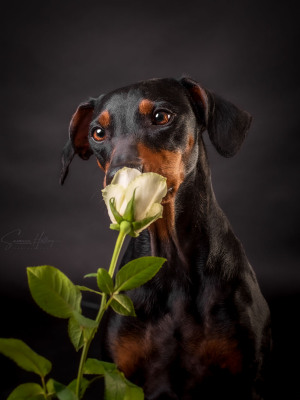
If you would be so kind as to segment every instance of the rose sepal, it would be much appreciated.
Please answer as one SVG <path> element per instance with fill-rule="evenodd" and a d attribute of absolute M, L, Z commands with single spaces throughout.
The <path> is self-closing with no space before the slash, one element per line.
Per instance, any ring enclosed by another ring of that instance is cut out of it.
<path fill-rule="evenodd" d="M 129 222 L 133 222 L 134 220 L 134 207 L 135 195 L 136 189 L 135 187 L 132 197 L 128 203 L 125 211 L 123 217 L 123 219 Z"/>
<path fill-rule="evenodd" d="M 113 213 L 113 215 L 116 220 L 117 224 L 120 224 L 123 220 L 124 218 L 120 215 L 115 206 L 116 200 L 115 202 L 115 198 L 111 198 L 109 201 L 109 205 L 112 213 Z"/>
<path fill-rule="evenodd" d="M 157 219 L 162 217 L 162 213 L 159 213 L 155 215 L 156 216 L 146 218 L 140 221 L 133 222 L 132 225 L 133 229 L 135 232 L 140 231 L 151 224 L 153 220 L 154 221 L 157 220 Z M 140 233 L 136 233 L 137 237 L 139 234 Z"/>
<path fill-rule="evenodd" d="M 110 229 L 118 231 L 120 231 L 120 225 L 118 224 L 110 224 Z"/>

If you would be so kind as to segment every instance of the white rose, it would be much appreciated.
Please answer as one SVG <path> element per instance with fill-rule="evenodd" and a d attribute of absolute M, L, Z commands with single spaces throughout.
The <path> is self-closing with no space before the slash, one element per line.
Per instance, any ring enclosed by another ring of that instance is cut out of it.
<path fill-rule="evenodd" d="M 122 221 L 126 221 L 130 223 L 132 228 L 130 234 L 136 236 L 153 222 L 162 217 L 163 209 L 161 202 L 167 193 L 167 189 L 166 178 L 158 174 L 150 172 L 148 173 L 142 173 L 136 169 L 128 168 L 124 167 L 116 173 L 111 183 L 102 190 L 102 194 L 112 223 L 111 228 L 119 231 L 119 226 Z"/>

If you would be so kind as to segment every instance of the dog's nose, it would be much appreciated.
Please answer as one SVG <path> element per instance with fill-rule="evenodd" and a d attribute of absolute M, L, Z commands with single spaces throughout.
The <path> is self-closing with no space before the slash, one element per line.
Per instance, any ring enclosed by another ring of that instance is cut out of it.
<path fill-rule="evenodd" d="M 108 185 L 112 182 L 114 176 L 119 169 L 121 169 L 121 167 L 116 167 L 114 168 L 110 168 L 107 173 L 106 176 L 105 182 L 107 186 Z"/>
<path fill-rule="evenodd" d="M 124 138 L 119 141 L 114 149 L 110 165 L 106 174 L 106 185 L 109 185 L 111 183 L 114 176 L 118 170 L 124 167 L 135 168 L 142 172 L 142 161 L 139 156 L 136 144 L 133 140 L 129 140 L 128 138 Z"/>
<path fill-rule="evenodd" d="M 124 165 L 125 164 L 114 166 L 112 164 L 107 172 L 105 181 L 106 185 L 108 185 L 112 182 L 113 178 L 117 172 L 119 170 L 125 167 L 130 168 L 134 168 L 142 172 L 142 166 L 140 162 L 130 162 L 132 163 L 127 163 Z"/>

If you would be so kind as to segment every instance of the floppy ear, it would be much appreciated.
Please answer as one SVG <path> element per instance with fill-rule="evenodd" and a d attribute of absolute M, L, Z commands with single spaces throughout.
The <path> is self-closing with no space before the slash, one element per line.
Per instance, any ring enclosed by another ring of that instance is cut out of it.
<path fill-rule="evenodd" d="M 62 158 L 62 168 L 61 172 L 60 183 L 63 184 L 66 177 L 68 173 L 69 166 L 75 154 L 78 154 L 82 159 L 86 160 L 91 156 L 92 152 L 89 145 L 88 139 L 88 135 L 89 125 L 92 119 L 93 114 L 94 110 L 94 106 L 95 100 L 91 99 L 89 102 L 83 103 L 79 105 L 71 120 L 69 128 L 69 138 L 66 144 L 63 149 Z"/>
<path fill-rule="evenodd" d="M 232 103 L 209 91 L 203 88 L 196 82 L 189 78 L 182 78 L 180 82 L 188 90 L 195 108 L 196 113 L 204 125 L 208 132 L 211 141 L 219 153 L 225 157 L 230 157 L 236 154 L 243 142 L 250 127 L 252 118 L 249 113 L 241 110 Z"/>

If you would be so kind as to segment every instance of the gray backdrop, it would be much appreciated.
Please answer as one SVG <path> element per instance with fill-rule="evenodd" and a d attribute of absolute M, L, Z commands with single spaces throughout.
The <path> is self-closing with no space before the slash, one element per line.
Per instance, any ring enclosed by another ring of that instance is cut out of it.
<path fill-rule="evenodd" d="M 87 163 L 76 157 L 71 166 L 70 173 L 63 188 L 58 185 L 61 150 L 67 139 L 69 121 L 78 104 L 88 98 L 140 80 L 156 77 L 181 77 L 185 73 L 252 114 L 253 122 L 249 135 L 241 150 L 234 158 L 226 159 L 217 154 L 208 139 L 206 140 L 212 171 L 214 188 L 219 202 L 244 245 L 272 311 L 274 331 L 274 366 L 271 398 L 298 393 L 294 381 L 298 376 L 294 368 L 299 352 L 297 319 L 299 315 L 300 274 L 298 250 L 299 226 L 299 116 L 298 105 L 299 91 L 298 34 L 296 2 L 234 1 L 98 1 L 84 1 L 10 2 L 1 11 L 1 79 L 2 103 L 1 164 L 0 287 L 1 301 L 0 336 L 24 338 L 35 350 L 57 362 L 54 378 L 63 381 L 65 376 L 74 378 L 74 365 L 65 359 L 74 352 L 67 341 L 66 324 L 42 313 L 32 302 L 27 286 L 26 266 L 47 264 L 59 267 L 76 283 L 83 283 L 83 274 L 108 265 L 116 236 L 108 227 L 109 221 L 101 196 L 103 176 L 93 157 Z M 28 376 L 4 358 L 0 357 L 5 373 L 0 389 L 4 396 L 18 383 L 26 381 Z M 85 305 L 88 313 L 91 299 L 87 297 Z"/>

